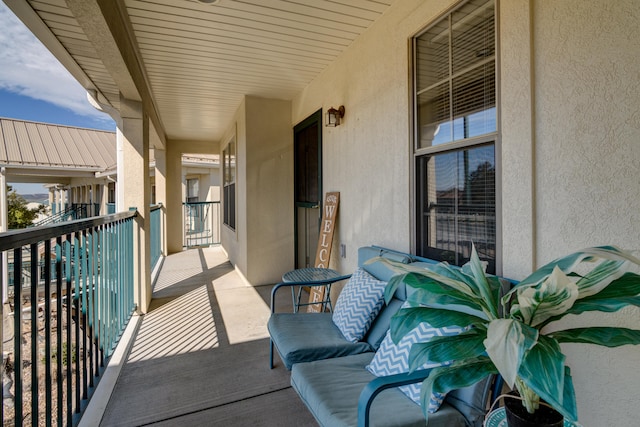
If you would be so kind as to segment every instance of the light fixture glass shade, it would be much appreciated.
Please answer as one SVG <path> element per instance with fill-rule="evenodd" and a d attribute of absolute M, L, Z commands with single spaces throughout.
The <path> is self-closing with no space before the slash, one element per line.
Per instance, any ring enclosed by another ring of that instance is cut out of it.
<path fill-rule="evenodd" d="M 326 118 L 325 125 L 328 127 L 334 127 L 338 125 L 339 123 L 339 118 L 335 115 L 335 110 L 331 109 L 326 112 Z"/>
<path fill-rule="evenodd" d="M 345 111 L 344 106 L 340 106 L 339 109 L 335 109 L 332 107 L 327 110 L 326 114 L 325 127 L 334 127 L 340 125 L 343 116 Z"/>

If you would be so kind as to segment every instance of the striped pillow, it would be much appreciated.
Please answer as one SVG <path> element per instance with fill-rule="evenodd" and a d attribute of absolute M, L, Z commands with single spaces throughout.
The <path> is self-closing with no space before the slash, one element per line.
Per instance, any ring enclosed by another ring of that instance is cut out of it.
<path fill-rule="evenodd" d="M 447 336 L 459 334 L 466 329 L 458 327 L 433 328 L 428 323 L 422 323 L 401 339 L 398 345 L 394 344 L 389 330 L 371 362 L 366 368 L 373 374 L 377 376 L 384 376 L 409 372 L 409 354 L 411 346 L 417 342 L 424 342 L 436 336 Z M 421 383 L 417 383 L 399 387 L 401 391 L 417 404 L 420 405 L 420 393 Z M 430 398 L 428 408 L 428 413 L 433 413 L 437 411 L 445 398 L 444 394 L 434 392 Z M 444 364 L 439 363 L 427 362 L 417 369 L 424 369 L 438 367 Z M 449 362 L 443 365 L 450 364 Z"/>
<path fill-rule="evenodd" d="M 387 284 L 385 281 L 380 281 L 361 268 L 358 268 L 351 277 L 338 297 L 332 317 L 333 322 L 339 329 L 345 338 L 351 342 L 358 342 L 363 338 L 384 304 L 384 290 Z"/>

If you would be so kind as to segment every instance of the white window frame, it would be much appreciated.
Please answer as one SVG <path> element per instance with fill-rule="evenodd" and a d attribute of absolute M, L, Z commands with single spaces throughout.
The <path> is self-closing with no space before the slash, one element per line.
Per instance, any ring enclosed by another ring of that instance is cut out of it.
<path fill-rule="evenodd" d="M 456 4 L 434 20 L 411 38 L 410 42 L 411 52 L 410 58 L 411 82 L 412 91 L 411 96 L 411 137 L 410 148 L 412 159 L 410 166 L 411 176 L 410 192 L 411 226 L 411 235 L 410 246 L 413 253 L 417 253 L 417 227 L 418 216 L 417 209 L 418 201 L 416 176 L 418 159 L 423 156 L 434 155 L 482 146 L 488 144 L 492 144 L 494 148 L 495 174 L 495 213 L 496 217 L 495 246 L 495 262 L 496 274 L 502 274 L 502 237 L 501 170 L 501 149 L 500 112 L 499 67 L 500 61 L 499 54 L 499 0 L 494 0 L 495 28 L 495 86 L 496 128 L 494 132 L 470 138 L 457 140 L 439 145 L 420 148 L 420 136 L 418 127 L 417 76 L 417 63 L 416 56 L 417 52 L 416 43 L 417 39 L 442 20 L 447 18 L 457 10 L 466 4 L 470 0 L 465 0 Z"/>

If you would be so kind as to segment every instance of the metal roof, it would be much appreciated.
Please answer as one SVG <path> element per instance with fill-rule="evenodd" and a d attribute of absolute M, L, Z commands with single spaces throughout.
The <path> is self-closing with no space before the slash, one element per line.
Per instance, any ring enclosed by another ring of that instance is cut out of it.
<path fill-rule="evenodd" d="M 219 141 L 245 95 L 291 100 L 335 60 L 398 0 L 221 0 L 208 4 L 194 0 L 122 0 L 110 2 L 93 0 L 4 0 L 57 57 L 86 89 L 97 91 L 100 100 L 119 110 L 121 94 L 131 100 L 148 99 L 151 103 L 145 106 L 155 123 L 160 124 L 164 133 L 161 139 Z"/>
<path fill-rule="evenodd" d="M 104 170 L 116 162 L 116 136 L 114 132 L 87 129 L 12 119 L 0 118 L 0 166 L 7 168 L 9 175 L 60 176 L 94 176 L 96 172 Z"/>
<path fill-rule="evenodd" d="M 4 118 L 0 118 L 0 167 L 4 167 L 9 181 L 17 182 L 64 183 L 71 177 L 90 177 L 115 176 L 117 171 L 116 162 L 116 133 L 112 132 Z M 219 155 L 195 154 L 182 154 L 182 166 L 192 166 L 219 167 Z M 151 151 L 150 168 L 156 164 Z"/>

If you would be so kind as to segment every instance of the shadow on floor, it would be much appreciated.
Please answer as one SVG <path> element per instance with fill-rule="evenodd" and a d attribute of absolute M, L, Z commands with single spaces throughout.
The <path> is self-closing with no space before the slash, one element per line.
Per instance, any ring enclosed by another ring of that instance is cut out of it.
<path fill-rule="evenodd" d="M 229 263 L 221 249 L 213 247 L 182 252 L 166 258 L 155 286 L 151 307 L 139 326 L 134 343 L 104 414 L 101 426 L 179 425 L 184 426 L 316 426 L 316 422 L 290 386 L 290 373 L 280 364 L 273 370 L 268 368 L 269 342 L 265 324 L 269 314 L 270 286 L 254 288 L 246 284 Z M 283 293 L 281 306 L 290 305 L 290 294 Z"/>

